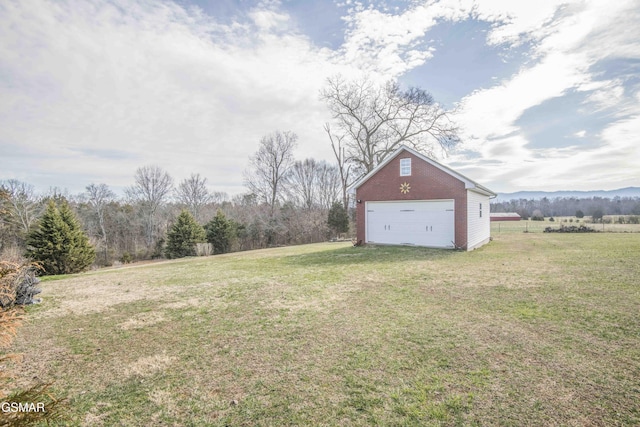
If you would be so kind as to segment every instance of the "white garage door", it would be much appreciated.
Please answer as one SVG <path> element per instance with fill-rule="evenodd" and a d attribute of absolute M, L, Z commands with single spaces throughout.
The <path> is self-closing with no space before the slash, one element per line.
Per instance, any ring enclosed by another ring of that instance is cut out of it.
<path fill-rule="evenodd" d="M 430 201 L 376 202 L 366 202 L 366 239 L 368 243 L 423 246 L 443 248 L 453 248 L 455 239 L 454 220 L 454 200 L 432 200 Z"/>

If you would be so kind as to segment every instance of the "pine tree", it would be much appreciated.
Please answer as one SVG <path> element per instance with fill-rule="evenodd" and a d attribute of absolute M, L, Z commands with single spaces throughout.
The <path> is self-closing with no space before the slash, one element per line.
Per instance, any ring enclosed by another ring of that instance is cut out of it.
<path fill-rule="evenodd" d="M 207 234 L 207 241 L 213 245 L 214 254 L 219 254 L 229 252 L 231 248 L 231 245 L 236 234 L 236 230 L 235 223 L 231 220 L 227 219 L 224 213 L 219 208 L 216 215 L 205 227 Z"/>
<path fill-rule="evenodd" d="M 167 235 L 167 245 L 165 253 L 168 258 L 178 258 L 196 255 L 196 243 L 205 241 L 205 233 L 203 227 L 199 225 L 188 211 L 183 210 L 171 228 Z"/>
<path fill-rule="evenodd" d="M 349 229 L 349 219 L 348 214 L 342 203 L 334 202 L 331 207 L 328 213 L 328 218 L 327 222 L 329 226 L 334 232 L 337 235 L 341 233 L 346 233 Z"/>
<path fill-rule="evenodd" d="M 66 261 L 68 273 L 73 273 L 82 271 L 89 267 L 95 261 L 96 255 L 94 247 L 90 244 L 88 236 L 83 230 L 77 218 L 67 202 L 63 202 L 59 208 L 60 217 L 69 228 L 71 232 L 69 249 Z"/>
<path fill-rule="evenodd" d="M 59 209 L 54 201 L 50 200 L 44 213 L 37 225 L 29 234 L 27 240 L 27 256 L 33 260 L 41 264 L 46 274 L 53 274 L 51 275 L 76 273 L 84 270 L 92 264 L 95 259 L 95 250 L 90 244 L 87 236 L 81 228 L 77 219 L 66 201 L 61 202 Z"/>

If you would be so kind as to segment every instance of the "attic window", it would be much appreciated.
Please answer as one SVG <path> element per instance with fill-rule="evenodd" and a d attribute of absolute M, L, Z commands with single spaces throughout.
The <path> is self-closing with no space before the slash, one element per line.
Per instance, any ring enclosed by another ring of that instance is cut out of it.
<path fill-rule="evenodd" d="M 403 158 L 405 159 L 400 159 L 400 176 L 411 176 L 411 158 Z"/>

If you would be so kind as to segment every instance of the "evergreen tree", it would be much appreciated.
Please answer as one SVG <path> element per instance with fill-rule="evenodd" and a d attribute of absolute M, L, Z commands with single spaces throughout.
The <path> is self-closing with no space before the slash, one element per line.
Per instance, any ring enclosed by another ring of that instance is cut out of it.
<path fill-rule="evenodd" d="M 91 245 L 87 236 L 81 228 L 79 223 L 66 201 L 62 201 L 59 208 L 54 201 L 50 200 L 44 213 L 37 225 L 29 234 L 27 240 L 27 256 L 33 260 L 41 264 L 46 274 L 53 274 L 51 275 L 76 273 L 84 270 L 92 264 L 95 259 L 95 250 Z"/>
<path fill-rule="evenodd" d="M 167 244 L 165 253 L 168 258 L 178 258 L 196 255 L 196 244 L 205 240 L 205 233 L 203 227 L 199 225 L 191 214 L 187 211 L 183 210 L 171 228 L 167 235 Z"/>
<path fill-rule="evenodd" d="M 346 233 L 349 229 L 349 219 L 348 214 L 342 203 L 338 202 L 334 202 L 329 210 L 327 223 L 336 235 L 342 233 Z"/>
<path fill-rule="evenodd" d="M 214 254 L 219 254 L 229 252 L 231 248 L 231 245 L 236 234 L 236 227 L 234 222 L 226 218 L 225 214 L 218 208 L 216 215 L 205 227 L 207 235 L 207 241 L 213 245 Z"/>

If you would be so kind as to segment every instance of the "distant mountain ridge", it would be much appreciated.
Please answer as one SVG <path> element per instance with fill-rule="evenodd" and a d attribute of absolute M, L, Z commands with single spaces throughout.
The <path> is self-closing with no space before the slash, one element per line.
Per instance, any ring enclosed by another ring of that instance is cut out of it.
<path fill-rule="evenodd" d="M 552 199 L 557 198 L 587 198 L 600 197 L 604 198 L 625 197 L 640 197 L 640 187 L 628 187 L 620 189 L 608 190 L 582 191 L 575 191 L 565 190 L 548 192 L 546 191 L 524 191 L 509 193 L 498 193 L 497 198 L 493 201 L 507 201 L 515 199 L 538 200 L 544 198 Z"/>

